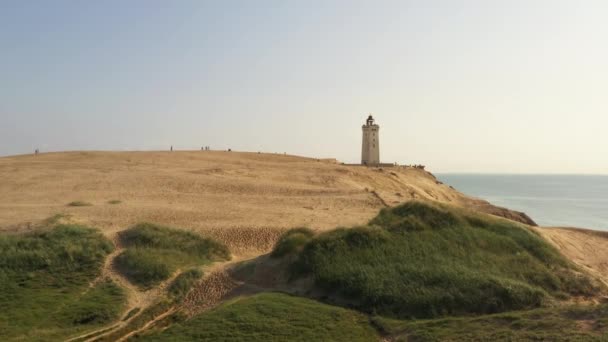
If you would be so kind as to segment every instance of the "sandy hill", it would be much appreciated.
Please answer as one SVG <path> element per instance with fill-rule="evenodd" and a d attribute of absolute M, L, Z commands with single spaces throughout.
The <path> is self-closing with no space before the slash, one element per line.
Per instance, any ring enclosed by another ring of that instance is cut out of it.
<path fill-rule="evenodd" d="M 331 160 L 320 160 L 286 155 L 211 151 L 179 151 L 173 152 L 65 152 L 0 158 L 0 211 L 0 230 L 17 231 L 34 227 L 45 218 L 64 213 L 71 221 L 80 222 L 102 229 L 108 235 L 142 221 L 168 225 L 204 232 L 226 242 L 235 250 L 243 249 L 268 250 L 281 231 L 298 226 L 306 226 L 317 229 L 364 224 L 383 206 L 394 205 L 412 199 L 426 199 L 466 206 L 524 222 L 528 220 L 525 215 L 492 206 L 484 201 L 470 198 L 437 181 L 433 175 L 421 169 L 399 167 L 373 168 L 341 165 Z M 74 201 L 86 202 L 91 206 L 69 206 Z M 110 204 L 113 199 L 120 204 Z"/>
<path fill-rule="evenodd" d="M 156 232 L 159 237 L 148 240 L 170 245 L 171 251 L 137 250 L 125 240 L 123 231 L 141 222 L 147 222 L 190 230 L 226 243 L 232 260 L 196 266 L 204 269 L 204 276 L 190 287 L 179 309 L 190 315 L 206 311 L 240 294 L 252 294 L 267 290 L 304 291 L 310 288 L 312 276 L 305 277 L 296 286 L 285 282 L 283 262 L 265 255 L 285 231 L 294 227 L 306 226 L 316 230 L 328 230 L 340 226 L 364 225 L 378 215 L 379 209 L 418 199 L 451 204 L 459 212 L 464 207 L 534 225 L 525 214 L 494 206 L 483 200 L 471 198 L 440 182 L 430 173 L 421 169 L 406 167 L 372 168 L 342 165 L 334 160 L 322 160 L 285 155 L 207 151 L 177 151 L 173 152 L 73 152 L 18 156 L 0 158 L 0 233 L 22 232 L 51 226 L 56 222 L 80 223 L 100 229 L 115 245 L 101 254 L 88 247 L 74 250 L 89 252 L 100 269 L 100 274 L 84 280 L 82 286 L 100 288 L 108 281 L 124 291 L 123 306 L 114 307 L 118 320 L 76 331 L 64 328 L 49 332 L 74 336 L 72 340 L 122 340 L 151 329 L 177 310 L 167 299 L 169 285 L 175 283 L 194 256 L 178 257 L 188 251 L 183 242 L 203 237 L 161 227 L 140 226 Z M 536 228 L 539 233 L 558 248 L 565 256 L 608 285 L 608 236 L 603 233 L 576 229 L 554 228 Z M 110 242 L 96 231 L 88 232 L 86 228 L 63 226 L 54 234 L 71 239 L 77 245 Z M 138 288 L 136 273 L 145 274 L 155 264 L 151 259 L 170 266 L 153 288 Z M 30 264 L 30 255 L 19 248 L 3 248 L 12 259 L 19 268 Z M 470 248 L 462 249 L 467 242 L 466 234 L 457 233 L 446 240 L 456 253 L 471 252 Z M 16 281 L 5 277 L 5 286 L 27 299 L 29 288 L 11 287 Z M 37 254 L 57 257 L 52 245 L 37 244 Z M 26 316 L 39 323 L 38 313 L 47 312 L 44 305 L 33 311 L 30 304 Z M 32 237 L 7 234 L 4 240 L 7 246 Z M 44 324 L 35 329 L 21 327 L 34 336 L 57 324 Z M 446 235 L 436 233 L 425 251 L 431 250 Z M 81 288 L 75 287 L 61 295 L 81 295 Z M 400 251 L 410 240 L 400 240 L 392 251 Z M 478 254 L 478 262 L 492 262 L 486 254 Z M 525 271 L 517 263 L 512 274 Z M 130 273 L 119 265 L 135 265 Z M 27 274 L 36 290 L 41 285 Z M 268 304 L 276 307 L 278 299 L 271 297 Z M 20 306 L 13 306 L 12 312 L 22 312 Z M 405 207 L 428 202 L 409 202 Z M 371 280 L 377 281 L 381 276 L 371 276 Z M 389 266 L 385 275 L 397 266 Z M 346 264 L 350 265 L 353 258 L 348 257 Z M 98 234 L 95 239 L 85 234 Z"/>

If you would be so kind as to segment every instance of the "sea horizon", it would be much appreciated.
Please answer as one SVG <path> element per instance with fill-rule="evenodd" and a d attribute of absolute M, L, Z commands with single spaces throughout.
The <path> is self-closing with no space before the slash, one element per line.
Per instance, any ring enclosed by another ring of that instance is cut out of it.
<path fill-rule="evenodd" d="M 608 175 L 602 174 L 545 174 L 471 173 L 436 173 L 439 180 L 465 194 L 486 200 L 495 205 L 519 211 L 525 212 L 540 226 L 567 227 L 583 228 L 608 231 Z"/>

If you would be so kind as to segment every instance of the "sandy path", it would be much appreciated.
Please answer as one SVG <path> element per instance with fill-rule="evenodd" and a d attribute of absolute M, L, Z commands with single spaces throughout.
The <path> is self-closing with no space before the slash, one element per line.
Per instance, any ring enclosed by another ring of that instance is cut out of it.
<path fill-rule="evenodd" d="M 171 307 L 171 308 L 161 314 L 157 316 L 153 319 L 147 322 L 141 327 L 137 329 L 132 331 L 116 340 L 116 342 L 120 342 L 128 340 L 131 337 L 149 328 L 158 322 L 164 319 L 172 314 L 178 310 L 174 307 Z"/>
<path fill-rule="evenodd" d="M 536 229 L 540 234 L 555 245 L 565 256 L 596 277 L 608 286 L 608 232 L 595 231 L 585 229 L 569 228 L 544 227 Z"/>
<path fill-rule="evenodd" d="M 118 239 L 112 239 L 118 248 L 107 258 L 103 274 L 99 278 L 109 277 L 126 289 L 128 294 L 128 306 L 120 321 L 82 334 L 67 341 L 89 338 L 85 342 L 92 342 L 113 333 L 117 330 L 126 326 L 160 298 L 166 294 L 167 287 L 182 271 L 178 270 L 168 279 L 155 288 L 145 291 L 140 290 L 121 275 L 115 271 L 112 266 L 114 258 L 121 253 L 124 248 L 120 247 Z M 252 257 L 249 253 L 239 256 L 233 256 L 232 260 L 223 262 L 216 262 L 203 267 L 204 276 L 196 287 L 197 291 L 192 291 L 189 295 L 191 301 L 195 298 L 194 302 L 201 306 L 196 308 L 201 312 L 216 306 L 222 301 L 225 295 L 240 284 L 231 278 L 225 270 L 231 265 Z M 184 304 L 178 304 L 157 315 L 140 327 L 132 330 L 115 341 L 125 341 L 129 338 L 148 329 L 180 309 L 186 308 L 195 303 L 186 300 Z M 136 308 L 141 308 L 138 312 L 127 320 L 124 319 L 129 312 Z M 192 292 L 197 292 L 192 298 Z"/>
<path fill-rule="evenodd" d="M 125 291 L 127 298 L 127 303 L 123 314 L 118 321 L 91 331 L 86 332 L 74 337 L 70 338 L 66 342 L 83 339 L 92 336 L 85 341 L 94 341 L 101 337 L 105 336 L 127 325 L 135 318 L 141 314 L 144 310 L 152 305 L 165 294 L 167 288 L 181 272 L 181 270 L 177 270 L 166 280 L 162 282 L 157 286 L 151 289 L 143 291 L 134 285 L 118 272 L 114 268 L 114 259 L 123 252 L 125 248 L 121 245 L 117 233 L 110 237 L 115 246 L 114 251 L 106 257 L 101 275 L 90 284 L 91 288 L 98 282 L 108 278 L 121 287 Z M 127 319 L 125 319 L 128 314 L 136 308 L 140 308 L 138 312 Z"/>

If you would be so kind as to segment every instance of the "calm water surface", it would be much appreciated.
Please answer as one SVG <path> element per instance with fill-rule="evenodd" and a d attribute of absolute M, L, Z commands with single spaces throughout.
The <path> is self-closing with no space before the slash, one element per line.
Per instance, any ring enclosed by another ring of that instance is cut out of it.
<path fill-rule="evenodd" d="M 437 174 L 438 178 L 445 183 L 453 186 L 460 191 L 468 195 L 485 199 L 496 205 L 525 212 L 541 226 L 566 226 L 608 230 L 608 176 L 582 175 L 500 175 L 478 174 Z"/>

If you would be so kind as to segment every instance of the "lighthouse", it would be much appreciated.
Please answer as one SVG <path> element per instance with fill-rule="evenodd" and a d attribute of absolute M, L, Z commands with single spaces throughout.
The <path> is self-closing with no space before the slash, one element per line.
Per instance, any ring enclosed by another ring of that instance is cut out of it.
<path fill-rule="evenodd" d="M 375 122 L 373 117 L 370 113 L 365 123 L 362 127 L 362 144 L 361 165 L 369 165 L 371 166 L 380 164 L 379 145 L 379 126 Z"/>

